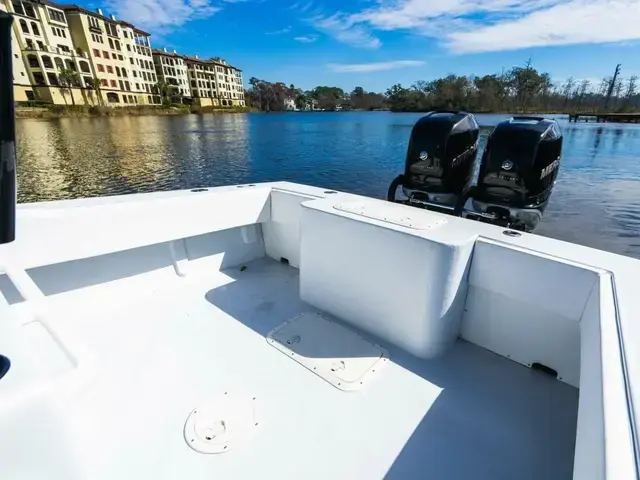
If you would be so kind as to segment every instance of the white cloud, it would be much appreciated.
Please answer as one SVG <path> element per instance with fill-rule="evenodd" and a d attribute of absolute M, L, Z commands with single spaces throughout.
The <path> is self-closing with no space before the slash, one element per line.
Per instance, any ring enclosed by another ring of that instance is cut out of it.
<path fill-rule="evenodd" d="M 172 30 L 192 20 L 207 18 L 213 15 L 221 9 L 209 0 L 108 0 L 106 5 L 109 12 L 124 20 L 144 29 L 151 30 L 155 33 L 164 33 Z"/>
<path fill-rule="evenodd" d="M 331 15 L 327 15 L 317 12 L 307 18 L 308 23 L 318 30 L 334 38 L 338 41 L 355 47 L 369 49 L 377 49 L 382 45 L 381 41 L 371 33 L 368 29 L 356 24 L 350 17 L 340 12 L 337 12 Z"/>
<path fill-rule="evenodd" d="M 334 72 L 368 72 L 390 70 L 412 67 L 416 67 L 424 65 L 425 61 L 413 60 L 396 60 L 398 61 L 380 62 L 361 64 L 328 64 L 327 67 Z"/>
<path fill-rule="evenodd" d="M 292 29 L 291 25 L 286 27 L 279 30 L 269 31 L 270 32 L 265 32 L 266 35 L 281 35 L 287 33 L 289 33 Z"/>
<path fill-rule="evenodd" d="M 464 32 L 455 32 L 447 36 L 447 44 L 451 50 L 461 53 L 512 50 L 530 47 L 575 44 L 604 43 L 640 39 L 640 31 L 636 22 L 640 15 L 640 0 L 574 0 L 528 14 L 518 19 L 499 22 L 491 25 Z"/>
<path fill-rule="evenodd" d="M 300 36 L 294 37 L 294 40 L 303 43 L 311 43 L 315 42 L 318 38 L 318 36 L 316 35 L 309 35 L 305 36 Z"/>
<path fill-rule="evenodd" d="M 317 28 L 348 44 L 361 47 L 376 48 L 381 45 L 375 31 L 403 30 L 441 40 L 448 49 L 457 53 L 470 53 L 520 49 L 532 47 L 577 44 L 625 42 L 640 40 L 640 30 L 637 26 L 637 20 L 640 16 L 640 0 L 377 0 L 361 11 L 348 15 L 339 12 L 330 16 L 319 16 L 315 22 Z"/>

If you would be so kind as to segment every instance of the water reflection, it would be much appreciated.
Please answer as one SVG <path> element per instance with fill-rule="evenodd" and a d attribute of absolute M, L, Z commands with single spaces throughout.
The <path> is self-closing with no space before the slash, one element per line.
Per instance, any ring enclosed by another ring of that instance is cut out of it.
<path fill-rule="evenodd" d="M 217 115 L 170 117 L 132 117 L 44 120 L 20 120 L 17 125 L 19 160 L 19 202 L 26 202 L 266 181 L 283 179 L 384 198 L 389 183 L 402 170 L 410 131 L 420 114 L 381 113 L 346 113 L 247 115 Z M 640 258 L 640 164 L 635 153 L 640 151 L 640 126 L 607 124 L 570 124 L 560 119 L 565 137 L 563 162 L 555 191 L 538 233 Z M 481 126 L 480 147 L 484 148 L 492 127 L 509 116 L 503 115 L 478 115 Z"/>

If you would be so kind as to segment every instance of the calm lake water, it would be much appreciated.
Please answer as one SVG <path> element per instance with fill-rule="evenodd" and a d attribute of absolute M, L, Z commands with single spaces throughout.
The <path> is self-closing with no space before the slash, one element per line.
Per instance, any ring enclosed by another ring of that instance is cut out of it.
<path fill-rule="evenodd" d="M 104 118 L 44 120 L 20 119 L 17 126 L 19 161 L 19 202 L 30 202 L 279 180 L 287 180 L 384 198 L 389 184 L 402 169 L 410 130 L 421 114 L 353 113 L 264 114 Z M 559 118 L 564 135 L 564 154 L 558 181 L 545 216 L 536 233 L 640 258 L 640 125 L 590 124 L 571 124 Z M 499 115 L 479 115 L 482 148 L 493 125 L 508 117 Z"/>

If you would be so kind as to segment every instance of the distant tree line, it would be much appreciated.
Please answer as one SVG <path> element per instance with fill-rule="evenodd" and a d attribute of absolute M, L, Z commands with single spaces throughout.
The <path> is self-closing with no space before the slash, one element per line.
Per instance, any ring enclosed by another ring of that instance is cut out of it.
<path fill-rule="evenodd" d="M 459 76 L 451 74 L 445 77 L 430 81 L 419 80 L 409 87 L 398 84 L 392 86 L 383 94 L 365 91 L 361 86 L 348 93 L 337 87 L 319 86 L 312 90 L 306 91 L 280 83 L 272 83 L 252 78 L 246 96 L 249 105 L 264 111 L 279 111 L 288 109 L 284 99 L 293 99 L 296 108 L 302 110 L 345 110 L 349 109 L 368 110 L 388 109 L 398 111 L 463 110 L 477 112 L 517 112 L 521 113 L 582 112 L 628 112 L 640 110 L 640 94 L 638 87 L 638 77 L 620 78 L 618 67 L 614 76 L 603 78 L 597 86 L 588 81 L 570 78 L 561 83 L 553 83 L 550 74 L 538 72 L 528 60 L 523 66 L 515 67 L 500 73 L 482 76 Z"/>
<path fill-rule="evenodd" d="M 288 86 L 281 82 L 274 83 L 258 79 L 254 77 L 249 80 L 250 88 L 244 92 L 247 105 L 265 112 L 287 110 L 291 105 L 300 110 L 325 110 L 348 109 L 371 110 L 387 108 L 387 99 L 383 94 L 365 91 L 362 87 L 356 87 L 352 93 L 345 92 L 342 88 L 329 86 L 319 86 L 311 90 L 305 91 L 292 85 Z"/>

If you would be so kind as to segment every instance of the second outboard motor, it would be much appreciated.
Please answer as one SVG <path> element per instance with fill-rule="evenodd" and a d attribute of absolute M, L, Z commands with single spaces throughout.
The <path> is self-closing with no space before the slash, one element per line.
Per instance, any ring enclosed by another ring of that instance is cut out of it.
<path fill-rule="evenodd" d="M 558 173 L 562 149 L 562 135 L 556 121 L 538 117 L 515 117 L 499 124 L 489 137 L 480 167 L 477 186 L 471 195 L 474 210 L 494 218 L 491 223 L 501 224 L 516 229 L 527 231 L 533 230 L 541 219 L 551 194 Z"/>
<path fill-rule="evenodd" d="M 421 204 L 432 207 L 444 207 L 452 210 L 461 194 L 468 186 L 472 178 L 474 162 L 477 154 L 479 129 L 473 114 L 462 112 L 436 111 L 422 118 L 413 126 L 406 158 L 405 173 L 394 180 L 389 190 L 388 199 L 394 201 L 397 188 L 400 184 L 410 204 Z"/>

